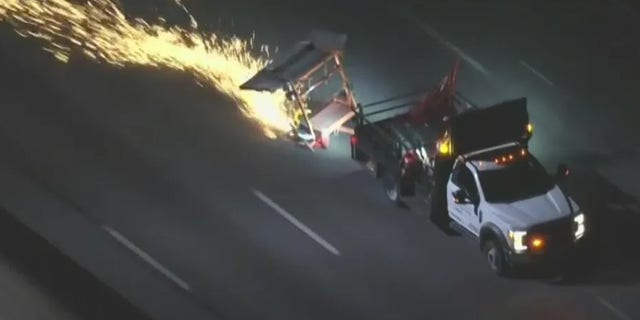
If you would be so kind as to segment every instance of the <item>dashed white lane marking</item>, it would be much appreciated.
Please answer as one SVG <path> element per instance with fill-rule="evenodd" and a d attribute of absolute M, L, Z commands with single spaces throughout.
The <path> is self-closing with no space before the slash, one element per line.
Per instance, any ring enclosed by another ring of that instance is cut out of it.
<path fill-rule="evenodd" d="M 526 62 L 521 60 L 520 59 L 520 64 L 526 69 L 542 80 L 549 85 L 553 87 L 556 87 L 555 83 L 550 80 L 550 79 L 534 68 Z"/>
<path fill-rule="evenodd" d="M 339 257 L 340 252 L 332 245 L 299 221 L 284 209 L 276 203 L 261 192 L 254 189 L 253 192 L 257 198 L 258 198 L 291 223 L 315 241 L 333 254 Z"/>
<path fill-rule="evenodd" d="M 102 228 L 111 236 L 142 259 L 166 277 L 172 281 L 177 285 L 186 291 L 192 291 L 189 285 L 175 274 L 168 269 L 163 266 L 157 261 L 152 257 L 134 244 L 116 230 L 106 225 L 103 225 Z"/>
<path fill-rule="evenodd" d="M 624 320 L 632 320 L 632 318 L 613 305 L 608 301 L 602 297 L 598 295 L 596 295 L 596 299 L 597 299 L 599 303 L 609 310 L 619 318 L 619 319 Z"/>
<path fill-rule="evenodd" d="M 640 214 L 640 206 L 638 204 L 634 203 L 633 204 L 627 205 L 628 210 L 634 213 L 639 214 Z"/>
<path fill-rule="evenodd" d="M 614 211 L 625 211 L 637 214 L 640 214 L 640 208 L 638 204 L 632 203 L 631 204 L 627 203 L 611 203 L 607 205 L 607 208 Z"/>
<path fill-rule="evenodd" d="M 611 203 L 612 204 L 608 204 L 607 207 L 608 209 L 616 211 L 621 211 L 626 209 L 626 206 L 621 204 Z"/>
<path fill-rule="evenodd" d="M 610 0 L 613 4 L 624 10 L 627 13 L 631 15 L 636 19 L 640 19 L 640 11 L 637 10 L 632 7 L 626 1 L 620 0 Z"/>
<path fill-rule="evenodd" d="M 459 56 L 477 70 L 487 76 L 489 75 L 489 71 L 483 65 L 466 53 L 461 49 L 457 46 L 447 40 L 434 29 L 434 28 L 423 22 L 411 14 L 407 13 L 408 18 L 413 22 L 416 26 L 451 50 Z"/>

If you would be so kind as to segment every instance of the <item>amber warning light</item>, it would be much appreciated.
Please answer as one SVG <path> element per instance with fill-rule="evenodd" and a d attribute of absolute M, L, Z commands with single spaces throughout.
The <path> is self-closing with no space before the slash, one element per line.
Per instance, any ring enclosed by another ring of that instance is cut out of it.
<path fill-rule="evenodd" d="M 503 163 L 512 162 L 517 160 L 517 154 L 507 154 L 509 155 L 504 155 L 500 157 L 495 158 L 494 161 L 497 164 Z M 526 157 L 527 153 L 528 152 L 524 149 L 521 149 L 519 153 L 521 157 Z"/>
<path fill-rule="evenodd" d="M 535 251 L 539 251 L 545 248 L 545 241 L 542 237 L 536 236 L 531 237 L 531 238 L 529 242 L 530 246 L 531 249 Z"/>

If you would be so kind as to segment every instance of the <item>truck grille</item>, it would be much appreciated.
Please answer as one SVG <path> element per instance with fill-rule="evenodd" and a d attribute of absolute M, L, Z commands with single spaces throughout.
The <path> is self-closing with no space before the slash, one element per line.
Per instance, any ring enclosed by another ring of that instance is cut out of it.
<path fill-rule="evenodd" d="M 547 240 L 547 251 L 552 251 L 561 250 L 571 244 L 573 240 L 572 233 L 572 222 L 571 217 L 566 217 L 536 225 L 530 228 L 528 233 L 540 235 Z"/>

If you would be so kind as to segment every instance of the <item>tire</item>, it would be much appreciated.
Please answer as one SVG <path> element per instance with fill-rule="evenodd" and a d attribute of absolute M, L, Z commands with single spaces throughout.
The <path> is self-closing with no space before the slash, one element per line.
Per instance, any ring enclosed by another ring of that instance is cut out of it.
<path fill-rule="evenodd" d="M 351 145 L 351 153 L 352 159 L 361 162 L 367 162 L 369 159 L 368 155 L 361 151 L 356 145 L 352 144 Z"/>
<path fill-rule="evenodd" d="M 382 183 L 385 193 L 389 199 L 397 205 L 401 205 L 402 203 L 400 195 L 400 190 L 398 181 L 394 177 L 391 173 L 385 170 L 382 177 Z"/>
<path fill-rule="evenodd" d="M 449 216 L 447 204 L 446 194 L 446 190 L 439 186 L 434 185 L 430 192 L 430 217 L 431 221 L 438 225 L 442 227 L 448 227 L 450 222 L 452 221 Z"/>
<path fill-rule="evenodd" d="M 509 273 L 509 266 L 505 256 L 505 252 L 501 245 L 496 241 L 491 239 L 486 241 L 483 246 L 483 255 L 489 266 L 498 276 L 503 277 L 507 276 Z"/>
<path fill-rule="evenodd" d="M 411 197 L 415 196 L 416 192 L 415 187 L 416 184 L 415 179 L 413 176 L 404 176 L 400 178 L 398 183 L 399 187 L 400 196 L 403 197 Z"/>
<path fill-rule="evenodd" d="M 382 179 L 385 171 L 382 165 L 378 163 L 374 163 L 373 168 L 374 166 L 374 171 L 376 179 Z"/>
<path fill-rule="evenodd" d="M 438 226 L 442 228 L 449 228 L 449 224 L 452 220 L 449 218 L 447 209 L 446 200 L 444 201 L 436 197 L 431 193 L 429 201 L 429 218 L 431 222 Z"/>

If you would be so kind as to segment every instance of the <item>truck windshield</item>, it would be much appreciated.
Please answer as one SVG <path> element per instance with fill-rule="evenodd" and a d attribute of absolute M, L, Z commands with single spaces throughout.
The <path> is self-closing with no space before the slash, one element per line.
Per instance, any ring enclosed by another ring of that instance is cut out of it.
<path fill-rule="evenodd" d="M 486 201 L 496 203 L 508 203 L 544 194 L 551 190 L 555 184 L 553 180 L 543 167 L 533 157 L 525 160 L 515 162 L 499 169 L 491 170 L 483 170 L 479 172 L 479 178 Z"/>

